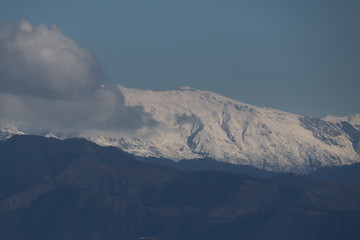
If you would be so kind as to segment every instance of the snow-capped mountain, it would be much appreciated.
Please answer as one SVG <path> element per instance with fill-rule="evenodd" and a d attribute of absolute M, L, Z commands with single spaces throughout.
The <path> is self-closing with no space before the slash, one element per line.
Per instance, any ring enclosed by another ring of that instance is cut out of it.
<path fill-rule="evenodd" d="M 16 126 L 10 123 L 0 123 L 0 141 L 3 141 L 9 138 L 14 135 L 23 135 L 24 133 L 18 130 Z"/>
<path fill-rule="evenodd" d="M 352 115 L 343 117 L 337 117 L 329 115 L 324 118 L 323 120 L 335 123 L 347 122 L 351 124 L 355 129 L 360 130 L 360 114 L 356 114 Z"/>
<path fill-rule="evenodd" d="M 141 156 L 163 157 L 175 160 L 210 157 L 220 161 L 237 164 L 249 165 L 263 169 L 277 171 L 287 171 L 304 173 L 323 166 L 338 166 L 360 162 L 360 114 L 340 118 L 331 116 L 321 119 L 305 117 L 273 109 L 257 107 L 224 97 L 211 92 L 184 87 L 175 90 L 159 92 L 147 90 L 132 89 L 118 86 L 119 90 L 123 93 L 127 106 L 142 106 L 145 112 L 149 113 L 158 124 L 150 128 L 143 128 L 132 134 L 93 132 L 81 135 L 101 145 L 119 147 L 128 152 Z M 13 134 L 19 134 L 16 128 L 12 128 L 12 132 L 1 127 L 0 132 L 3 140 Z"/>
<path fill-rule="evenodd" d="M 200 157 L 210 157 L 218 160 L 236 164 L 245 164 L 268 170 L 283 171 L 306 172 L 321 166 L 343 165 L 360 162 L 359 132 L 360 114 L 344 118 L 322 119 L 310 118 L 273 109 L 257 107 L 224 97 L 214 93 L 185 87 L 170 91 L 158 92 L 146 90 L 131 89 L 119 86 L 125 97 L 127 105 L 141 105 L 149 114 L 162 125 L 154 133 L 140 139 L 129 137 L 118 140 L 112 139 L 111 145 L 118 145 L 129 152 L 139 155 L 164 157 L 176 160 Z M 106 139 L 102 138 L 102 143 L 98 138 L 97 143 L 106 144 Z"/>

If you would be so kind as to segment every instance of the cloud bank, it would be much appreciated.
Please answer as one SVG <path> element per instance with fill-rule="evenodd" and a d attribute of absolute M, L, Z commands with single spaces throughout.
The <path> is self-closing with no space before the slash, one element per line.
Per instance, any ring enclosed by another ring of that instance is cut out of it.
<path fill-rule="evenodd" d="M 59 27 L 55 25 L 48 26 L 44 24 L 33 26 L 30 22 L 22 20 L 19 24 L 7 23 L 0 26 L 0 121 L 14 122 L 27 132 L 36 131 L 56 131 L 64 133 L 75 133 L 80 134 L 93 130 L 116 131 L 128 132 L 156 124 L 140 107 L 130 107 L 124 105 L 124 97 L 116 86 L 103 86 L 104 76 L 100 66 L 94 55 L 71 38 L 63 35 Z"/>

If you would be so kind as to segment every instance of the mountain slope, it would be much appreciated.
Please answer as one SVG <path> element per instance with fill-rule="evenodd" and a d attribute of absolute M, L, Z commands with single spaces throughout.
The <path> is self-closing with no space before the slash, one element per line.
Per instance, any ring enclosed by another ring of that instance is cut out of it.
<path fill-rule="evenodd" d="M 9 138 L 15 135 L 23 135 L 24 133 L 18 130 L 17 127 L 12 124 L 5 124 L 0 122 L 0 141 L 4 141 Z"/>
<path fill-rule="evenodd" d="M 159 92 L 126 88 L 119 86 L 128 105 L 140 105 L 156 120 L 160 123 L 160 127 L 148 135 L 144 134 L 137 137 L 107 138 L 91 138 L 96 142 L 105 145 L 109 144 L 119 146 L 129 152 L 143 156 L 152 156 L 169 158 L 174 160 L 210 157 L 224 162 L 254 166 L 263 169 L 277 171 L 306 172 L 323 166 L 337 166 L 355 163 L 360 161 L 358 142 L 359 130 L 353 126 L 354 122 L 340 121 L 328 121 L 324 119 L 309 118 L 273 109 L 263 108 L 250 105 L 209 92 L 183 87 L 176 90 Z"/>
<path fill-rule="evenodd" d="M 62 140 L 31 136 L 16 136 L 0 144 L 0 239 L 35 239 L 78 239 L 114 239 L 131 240 L 143 237 L 158 237 L 165 240 L 240 239 L 258 240 L 287 239 L 358 239 L 360 235 L 360 186 L 320 181 L 288 174 L 284 174 L 265 180 L 236 174 L 216 172 L 183 172 L 137 161 L 130 155 L 116 148 L 101 147 L 83 139 L 72 139 Z"/>
<path fill-rule="evenodd" d="M 157 125 L 143 128 L 135 132 L 125 133 L 96 131 L 86 132 L 81 134 L 65 135 L 72 137 L 84 137 L 104 146 L 115 146 L 139 156 L 165 158 L 177 161 L 184 159 L 210 158 L 227 163 L 253 166 L 261 169 L 282 172 L 288 172 L 305 173 L 321 167 L 330 166 L 340 166 L 360 162 L 360 114 L 340 118 L 329 116 L 323 119 L 310 118 L 273 109 L 257 107 L 224 97 L 214 93 L 185 87 L 175 90 L 159 92 L 118 87 L 124 96 L 126 105 L 142 107 L 157 123 Z M 0 139 L 4 140 L 14 134 L 22 133 L 14 127 L 10 128 L 0 127 Z M 53 136 L 52 129 L 48 129 L 49 136 Z M 40 135 L 44 135 L 45 129 Z M 58 136 L 64 136 L 60 132 Z"/>

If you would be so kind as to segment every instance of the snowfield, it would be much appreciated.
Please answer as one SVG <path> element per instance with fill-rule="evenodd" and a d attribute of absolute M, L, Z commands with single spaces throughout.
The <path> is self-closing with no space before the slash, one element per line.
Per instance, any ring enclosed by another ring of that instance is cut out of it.
<path fill-rule="evenodd" d="M 103 146 L 115 146 L 136 155 L 168 158 L 177 161 L 183 159 L 210 157 L 220 161 L 236 164 L 250 165 L 261 169 L 285 172 L 305 173 L 323 166 L 340 166 L 360 162 L 360 114 L 344 117 L 337 117 L 329 116 L 323 119 L 310 118 L 274 109 L 257 107 L 224 97 L 215 93 L 184 87 L 173 90 L 160 92 L 126 88 L 122 86 L 117 86 L 125 97 L 126 105 L 133 106 L 139 105 L 156 120 L 157 124 L 150 128 L 139 129 L 135 134 L 120 134 L 88 133 L 83 136 Z M 7 131 L 2 127 L 2 133 Z"/>

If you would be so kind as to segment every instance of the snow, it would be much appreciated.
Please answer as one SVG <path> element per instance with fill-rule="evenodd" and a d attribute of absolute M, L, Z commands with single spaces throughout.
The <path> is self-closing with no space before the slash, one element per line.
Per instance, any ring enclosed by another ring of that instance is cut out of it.
<path fill-rule="evenodd" d="M 360 114 L 355 114 L 351 115 L 342 117 L 338 117 L 330 115 L 326 116 L 323 120 L 328 121 L 335 123 L 341 123 L 343 121 L 348 122 L 356 129 L 360 131 Z"/>
<path fill-rule="evenodd" d="M 312 131 L 303 127 L 300 120 L 302 116 L 281 111 L 276 109 L 262 108 L 243 103 L 211 92 L 198 90 L 186 87 L 182 87 L 175 90 L 159 92 L 147 90 L 132 89 L 118 86 L 123 93 L 127 105 L 141 105 L 155 119 L 161 123 L 163 128 L 156 134 L 140 140 L 143 145 L 152 146 L 153 152 L 148 148 L 146 156 L 168 157 L 174 160 L 189 159 L 196 157 L 211 157 L 221 161 L 237 164 L 245 164 L 268 170 L 282 171 L 305 172 L 321 166 L 340 165 L 349 164 L 360 161 L 360 157 L 353 147 L 348 135 L 344 132 L 338 136 L 332 136 L 333 142 L 340 143 L 336 145 L 331 145 L 314 136 Z M 127 143 L 127 151 L 141 155 L 140 145 L 135 144 L 131 138 L 124 138 L 123 142 Z"/>
<path fill-rule="evenodd" d="M 3 141 L 11 137 L 12 136 L 17 135 L 21 135 L 26 134 L 23 132 L 18 130 L 16 126 L 14 124 L 5 122 L 0 122 L 0 141 Z"/>
<path fill-rule="evenodd" d="M 125 104 L 131 106 L 141 105 L 159 124 L 153 127 L 140 129 L 133 134 L 93 132 L 81 136 L 101 145 L 118 147 L 128 152 L 141 156 L 165 157 L 175 161 L 205 157 L 210 157 L 220 161 L 236 164 L 249 165 L 263 169 L 276 171 L 304 173 L 322 166 L 338 166 L 360 162 L 360 157 L 353 145 L 353 139 L 343 130 L 341 122 L 347 122 L 360 132 L 360 114 L 343 117 L 328 116 L 322 119 L 314 119 L 274 109 L 258 107 L 240 102 L 211 92 L 199 90 L 184 86 L 174 90 L 160 92 L 127 88 L 118 86 L 125 98 Z M 4 140 L 13 134 L 23 134 L 14 126 L 0 126 L 0 139 Z M 47 137 L 55 137 L 60 136 L 51 133 L 50 128 Z"/>

